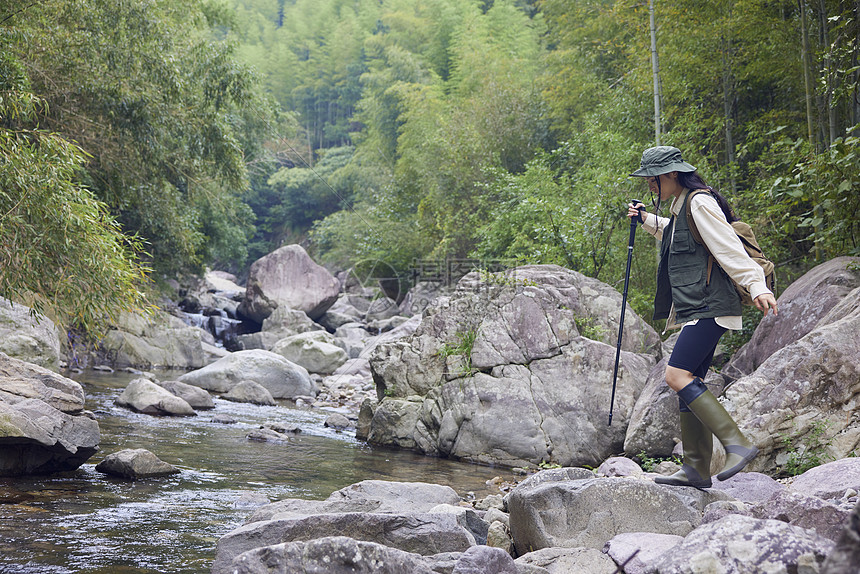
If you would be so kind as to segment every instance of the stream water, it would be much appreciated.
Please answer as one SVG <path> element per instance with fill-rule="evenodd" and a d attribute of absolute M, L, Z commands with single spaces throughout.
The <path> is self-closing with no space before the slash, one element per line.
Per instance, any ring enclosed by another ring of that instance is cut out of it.
<path fill-rule="evenodd" d="M 88 409 L 95 413 L 101 429 L 100 451 L 77 471 L 48 477 L 0 478 L 0 574 L 87 574 L 208 573 L 219 537 L 241 525 L 258 504 L 288 498 L 322 499 L 338 489 L 365 479 L 430 482 L 449 485 L 465 498 L 500 492 L 486 483 L 496 476 L 513 481 L 512 472 L 368 446 L 349 433 L 339 433 L 323 426 L 327 413 L 296 408 L 287 403 L 272 407 L 234 403 L 215 398 L 215 411 L 201 411 L 197 417 L 151 417 L 114 406 L 114 400 L 134 376 L 130 374 L 89 372 L 73 377 L 85 387 Z M 163 478 L 134 481 L 114 479 L 96 471 L 94 466 L 109 454 L 127 448 L 145 448 L 182 471 L 178 474 Z M 286 444 L 251 442 L 245 434 L 268 421 L 297 424 L 303 430 Z M 215 413 L 227 414 L 239 422 L 229 425 L 211 422 Z M 169 381 L 170 375 L 159 372 L 158 377 Z"/>

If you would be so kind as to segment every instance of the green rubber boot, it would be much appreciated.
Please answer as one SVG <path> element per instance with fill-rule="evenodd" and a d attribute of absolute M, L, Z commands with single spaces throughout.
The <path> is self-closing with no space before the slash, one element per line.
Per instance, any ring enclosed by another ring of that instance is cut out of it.
<path fill-rule="evenodd" d="M 690 409 L 698 418 L 722 443 L 726 452 L 726 462 L 722 471 L 717 475 L 717 479 L 721 481 L 726 480 L 742 470 L 748 463 L 756 457 L 759 451 L 740 431 L 736 423 L 712 393 L 708 390 L 700 379 L 696 378 L 688 385 L 679 391 L 679 397 L 684 400 Z"/>
<path fill-rule="evenodd" d="M 681 410 L 680 415 L 681 436 L 684 460 L 681 470 L 669 476 L 655 478 L 655 483 L 678 486 L 689 486 L 701 489 L 712 487 L 710 468 L 713 447 L 713 435 L 691 411 Z"/>

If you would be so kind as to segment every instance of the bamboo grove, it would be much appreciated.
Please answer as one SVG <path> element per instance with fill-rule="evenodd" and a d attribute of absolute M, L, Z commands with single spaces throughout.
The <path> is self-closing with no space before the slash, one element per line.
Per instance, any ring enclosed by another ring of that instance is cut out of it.
<path fill-rule="evenodd" d="M 614 284 L 624 271 L 626 201 L 648 192 L 629 176 L 644 148 L 655 144 L 655 85 L 661 143 L 678 146 L 709 183 L 723 190 L 783 271 L 783 285 L 821 259 L 860 252 L 857 217 L 860 189 L 860 2 L 828 0 L 639 0 L 121 0 L 12 0 L 0 9 L 0 235 L 3 243 L 0 286 L 5 296 L 30 292 L 61 302 L 56 293 L 87 292 L 87 283 L 62 283 L 62 277 L 88 272 L 80 261 L 100 261 L 100 280 L 121 288 L 91 291 L 95 301 L 129 302 L 132 274 L 161 278 L 213 265 L 241 273 L 250 261 L 287 242 L 304 242 L 318 259 L 336 268 L 377 260 L 406 275 L 416 260 L 462 258 L 560 264 Z M 654 246 L 643 245 L 634 267 L 631 304 L 643 311 L 653 282 Z M 28 206 L 32 200 L 49 211 L 72 205 L 89 215 L 68 248 L 68 229 Z M 653 68 L 649 5 L 653 6 L 659 71 Z M 36 248 L 46 252 L 28 269 L 20 265 Z M 30 247 L 36 236 L 52 240 Z"/>

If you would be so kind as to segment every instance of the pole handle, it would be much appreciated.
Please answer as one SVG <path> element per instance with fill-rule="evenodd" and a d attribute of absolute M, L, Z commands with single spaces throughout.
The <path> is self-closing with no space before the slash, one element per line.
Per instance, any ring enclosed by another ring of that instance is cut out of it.
<path fill-rule="evenodd" d="M 640 208 L 639 209 L 639 213 L 638 222 L 642 224 L 646 223 L 644 217 L 643 213 L 644 207 Z M 642 201 L 637 199 L 632 199 L 631 198 L 630 203 L 635 206 L 637 204 L 642 204 L 644 205 Z"/>

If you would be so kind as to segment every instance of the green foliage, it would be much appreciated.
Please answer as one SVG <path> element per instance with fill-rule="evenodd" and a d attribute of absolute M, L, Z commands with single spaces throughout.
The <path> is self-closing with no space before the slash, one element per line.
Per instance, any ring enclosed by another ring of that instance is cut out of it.
<path fill-rule="evenodd" d="M 48 3 L 13 2 L 4 21 L 10 31 L 5 47 L 22 63 L 34 93 L 48 103 L 37 112 L 39 125 L 77 143 L 87 154 L 82 180 L 111 209 L 125 229 L 147 242 L 147 251 L 153 266 L 165 274 L 200 267 L 212 254 L 208 246 L 212 243 L 224 245 L 246 235 L 244 217 L 237 217 L 237 196 L 247 185 L 246 161 L 259 156 L 262 137 L 269 131 L 271 108 L 255 91 L 255 77 L 235 60 L 229 43 L 212 40 L 213 29 L 230 23 L 225 11 L 208 2 L 162 0 L 122 2 L 105 1 L 60 0 Z M 239 258 L 241 248 L 229 254 Z"/>
<path fill-rule="evenodd" d="M 827 449 L 833 441 L 832 437 L 827 437 L 827 430 L 830 424 L 826 421 L 814 421 L 807 433 L 782 436 L 783 448 L 787 451 L 788 459 L 781 468 L 781 472 L 789 476 L 797 476 L 812 468 L 833 460 L 827 453 Z"/>
<path fill-rule="evenodd" d="M 103 203 L 99 202 L 79 181 L 86 154 L 77 146 L 58 135 L 32 126 L 31 119 L 39 116 L 44 103 L 30 93 L 16 90 L 28 87 L 25 77 L 21 73 L 16 80 L 0 86 L 0 203 L 0 295 L 13 301 L 29 305 L 35 312 L 49 316 L 65 327 L 80 327 L 92 334 L 98 334 L 124 310 L 141 310 L 146 304 L 142 289 L 148 270 L 135 260 L 141 248 L 139 241 L 126 237 Z M 3 73 L 9 69 L 10 58 L 0 63 L 0 77 L 14 77 Z"/>
<path fill-rule="evenodd" d="M 636 458 L 639 460 L 640 465 L 645 472 L 651 472 L 656 466 L 662 462 L 667 461 L 673 462 L 680 465 L 684 462 L 677 456 L 667 457 L 651 457 L 646 454 L 645 451 L 640 451 Z"/>
<path fill-rule="evenodd" d="M 473 371 L 471 360 L 472 349 L 478 332 L 472 328 L 464 331 L 459 331 L 454 335 L 457 339 L 457 343 L 445 343 L 436 354 L 444 359 L 452 356 L 456 356 L 462 358 L 462 363 L 461 376 L 469 376 Z"/>
<path fill-rule="evenodd" d="M 594 340 L 607 343 L 608 330 L 604 327 L 596 322 L 595 318 L 589 317 L 575 317 L 574 321 L 581 336 Z"/>

